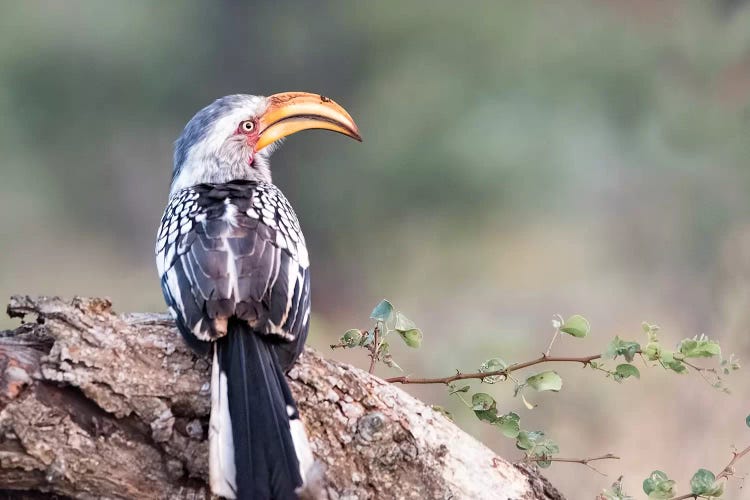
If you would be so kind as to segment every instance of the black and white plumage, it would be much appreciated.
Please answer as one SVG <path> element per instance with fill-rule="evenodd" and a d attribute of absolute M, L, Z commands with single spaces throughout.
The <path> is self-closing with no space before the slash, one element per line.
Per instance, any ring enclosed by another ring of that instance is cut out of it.
<path fill-rule="evenodd" d="M 211 415 L 209 429 L 209 462 L 211 491 L 226 498 L 257 499 L 294 499 L 312 463 L 312 453 L 284 374 L 301 353 L 308 332 L 310 315 L 310 282 L 308 253 L 296 214 L 280 190 L 271 182 L 269 156 L 280 138 L 311 127 L 334 130 L 359 139 L 355 124 L 344 110 L 327 98 L 306 93 L 283 93 L 268 98 L 240 95 L 223 97 L 199 112 L 188 124 L 176 144 L 174 171 L 170 199 L 157 234 L 156 261 L 165 299 L 183 337 L 196 350 L 205 354 L 212 350 Z"/>
<path fill-rule="evenodd" d="M 220 319 L 233 316 L 246 321 L 256 332 L 286 341 L 282 346 L 292 345 L 301 349 L 307 332 L 310 309 L 309 258 L 297 217 L 288 201 L 277 187 L 270 183 L 245 180 L 237 180 L 221 184 L 202 184 L 181 190 L 172 197 L 163 217 L 157 240 L 157 262 L 168 303 L 189 341 L 199 349 L 227 333 L 227 324 Z"/>

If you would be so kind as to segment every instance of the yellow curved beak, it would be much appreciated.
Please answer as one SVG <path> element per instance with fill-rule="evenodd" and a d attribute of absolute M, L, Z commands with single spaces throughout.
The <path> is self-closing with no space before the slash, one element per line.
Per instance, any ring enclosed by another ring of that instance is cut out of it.
<path fill-rule="evenodd" d="M 347 111 L 332 100 L 322 95 L 303 92 L 286 92 L 273 95 L 269 97 L 270 104 L 259 120 L 259 138 L 254 149 L 258 151 L 287 136 L 303 130 L 314 129 L 321 129 L 335 131 L 350 137 L 358 141 L 362 141 L 357 126 Z"/>

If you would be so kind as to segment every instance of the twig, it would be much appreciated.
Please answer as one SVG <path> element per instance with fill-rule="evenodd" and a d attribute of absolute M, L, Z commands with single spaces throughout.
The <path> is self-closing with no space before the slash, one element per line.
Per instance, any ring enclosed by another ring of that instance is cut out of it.
<path fill-rule="evenodd" d="M 604 460 L 618 460 L 621 458 L 610 453 L 597 457 L 580 459 L 574 458 L 550 457 L 544 457 L 546 456 L 528 458 L 527 461 L 532 461 L 536 462 L 543 461 L 555 462 L 574 463 L 581 464 L 606 477 L 606 475 L 591 465 L 590 462 Z"/>
<path fill-rule="evenodd" d="M 368 373 L 373 374 L 374 372 L 378 356 L 377 353 L 378 349 L 379 335 L 379 329 L 376 325 L 373 331 L 374 336 L 372 344 L 370 358 L 371 356 L 371 362 L 369 368 Z"/>
<path fill-rule="evenodd" d="M 527 362 L 515 364 L 500 370 L 488 372 L 462 373 L 458 372 L 454 375 L 445 377 L 431 378 L 413 378 L 409 376 L 402 376 L 389 378 L 385 380 L 390 383 L 413 384 L 448 384 L 457 380 L 472 379 L 482 379 L 494 376 L 507 376 L 512 372 L 533 366 L 538 364 L 556 362 L 565 362 L 580 363 L 586 366 L 595 360 L 601 358 L 601 354 L 582 357 L 565 357 L 549 356 L 544 354 L 538 358 Z"/>
<path fill-rule="evenodd" d="M 733 458 L 722 471 L 722 472 L 717 475 L 717 479 L 727 478 L 734 474 L 734 464 L 740 459 L 749 453 L 750 453 L 750 445 L 743 450 L 739 452 L 733 452 Z"/>
<path fill-rule="evenodd" d="M 731 460 L 720 473 L 716 475 L 716 480 L 727 479 L 734 475 L 734 464 L 746 455 L 750 453 L 750 446 L 749 446 L 739 452 L 735 451 L 732 452 L 733 456 Z M 690 493 L 675 497 L 671 500 L 677 500 L 696 499 L 701 496 Z"/>
<path fill-rule="evenodd" d="M 715 368 L 707 368 L 698 366 L 687 361 L 683 359 L 681 362 L 694 370 L 704 379 L 704 381 L 713 386 L 716 382 L 720 380 L 719 376 Z M 717 380 L 711 380 L 707 377 L 707 373 L 712 374 Z"/>
<path fill-rule="evenodd" d="M 542 363 L 557 362 L 566 362 L 581 363 L 585 366 L 590 364 L 593 361 L 602 357 L 601 354 L 583 357 L 561 357 L 549 356 L 548 352 L 552 345 L 551 342 L 548 351 L 538 358 L 527 362 L 515 364 L 501 370 L 489 372 L 462 373 L 458 372 L 454 375 L 446 377 L 428 378 L 413 378 L 409 376 L 399 376 L 386 379 L 388 383 L 415 384 L 447 384 L 457 380 L 470 379 L 482 379 L 494 376 L 507 376 L 512 372 Z M 698 373 L 707 382 L 713 385 L 713 382 L 708 379 L 705 374 L 710 373 L 716 375 L 716 370 L 712 368 L 707 368 L 701 367 L 684 360 L 679 360 L 684 364 Z M 641 350 L 637 350 L 635 354 L 642 354 Z M 603 369 L 601 370 L 611 374 L 612 372 Z"/>

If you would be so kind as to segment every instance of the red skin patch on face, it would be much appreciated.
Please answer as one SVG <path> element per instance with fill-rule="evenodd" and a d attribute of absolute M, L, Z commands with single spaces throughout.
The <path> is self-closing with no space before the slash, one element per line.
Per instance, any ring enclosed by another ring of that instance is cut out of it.
<path fill-rule="evenodd" d="M 259 126 L 257 120 L 253 119 L 254 126 L 252 130 L 248 132 L 248 131 L 243 128 L 243 124 L 249 120 L 244 120 L 238 124 L 235 134 L 245 136 L 248 145 L 253 152 L 254 148 L 259 138 Z M 254 161 L 254 156 L 251 152 L 248 159 L 248 165 L 252 166 Z"/>

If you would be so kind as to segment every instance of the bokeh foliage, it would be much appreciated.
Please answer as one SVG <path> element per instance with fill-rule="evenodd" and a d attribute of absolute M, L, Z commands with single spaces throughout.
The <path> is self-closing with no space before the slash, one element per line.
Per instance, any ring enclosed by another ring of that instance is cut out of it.
<path fill-rule="evenodd" d="M 0 292 L 109 295 L 120 310 L 163 309 L 151 255 L 154 233 L 166 199 L 173 141 L 190 115 L 213 98 L 232 92 L 321 91 L 346 106 L 357 120 L 366 141 L 360 145 L 317 132 L 296 137 L 276 154 L 274 177 L 295 205 L 305 230 L 313 262 L 315 317 L 311 342 L 324 347 L 380 297 L 389 296 L 432 336 L 433 358 L 408 353 L 398 362 L 413 367 L 460 366 L 508 351 L 516 358 L 535 346 L 551 312 L 583 309 L 600 330 L 620 334 L 621 325 L 654 317 L 678 339 L 704 331 L 746 359 L 750 353 L 750 196 L 750 114 L 750 9 L 721 7 L 742 2 L 693 0 L 529 2 L 504 1 L 461 3 L 444 1 L 382 2 L 201 2 L 0 0 Z M 706 404 L 707 412 L 675 412 L 676 422 L 653 422 L 672 446 L 612 431 L 654 413 L 666 414 L 695 397 L 690 389 L 664 396 L 657 381 L 643 374 L 643 385 L 653 384 L 653 398 L 636 403 L 566 383 L 571 405 L 560 413 L 578 412 L 580 425 L 549 428 L 550 434 L 627 453 L 626 446 L 644 448 L 659 464 L 692 459 L 670 455 L 683 435 L 697 434 L 706 439 L 704 414 L 719 406 L 729 441 L 734 423 L 748 412 L 719 399 Z M 572 497 L 590 497 L 601 488 L 549 471 L 552 478 Z M 627 478 L 648 476 L 645 463 L 619 463 Z M 749 388 L 736 387 L 735 394 L 750 397 Z M 724 460 L 721 448 L 708 463 Z M 538 425 L 518 407 L 523 421 Z M 508 451 L 488 437 L 488 445 Z"/>

